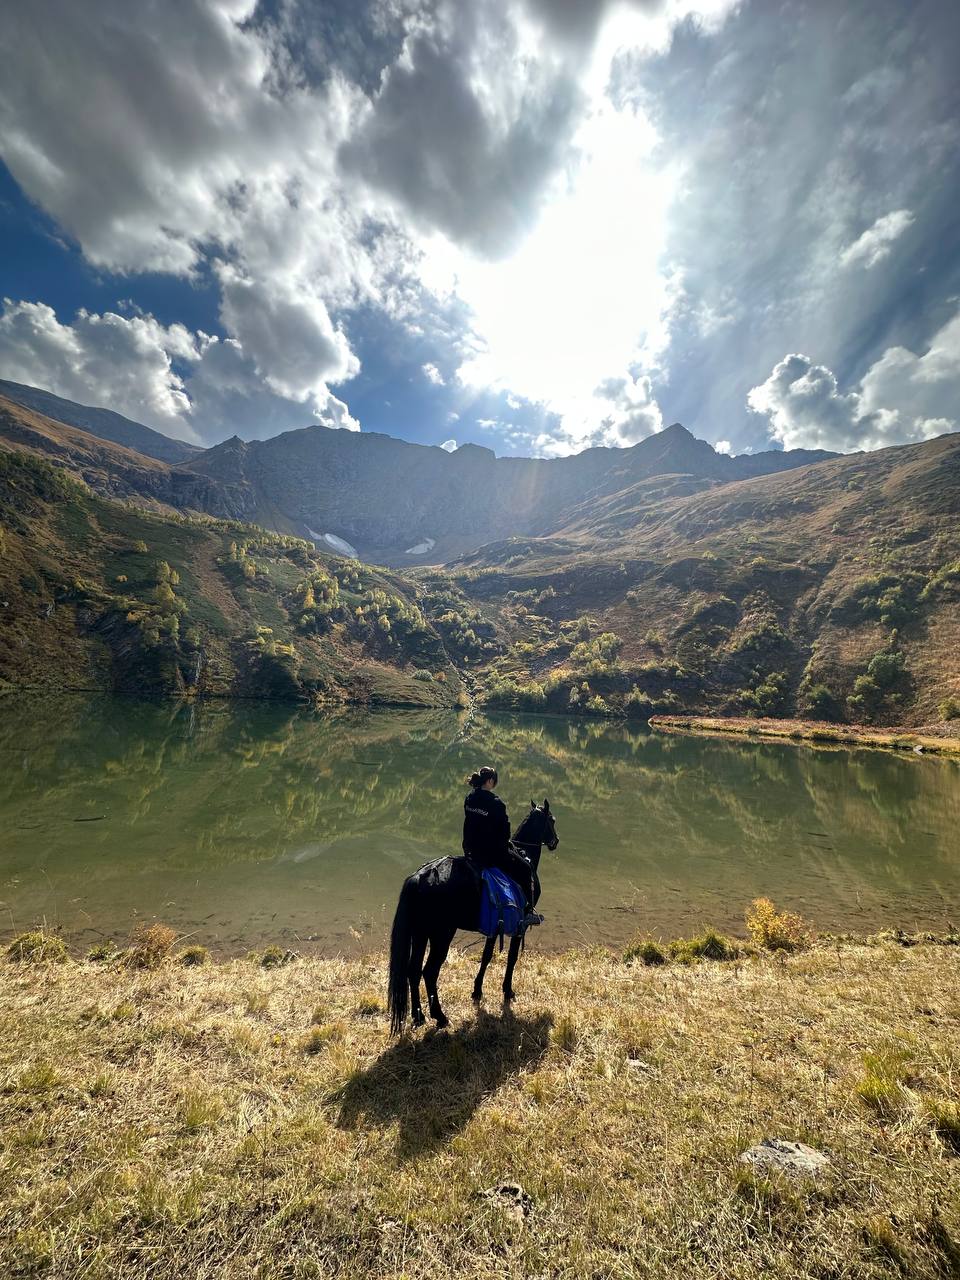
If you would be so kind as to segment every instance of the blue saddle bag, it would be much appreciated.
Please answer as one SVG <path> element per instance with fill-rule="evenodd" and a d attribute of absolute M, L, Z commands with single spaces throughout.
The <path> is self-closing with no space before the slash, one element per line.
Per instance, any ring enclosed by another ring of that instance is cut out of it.
<path fill-rule="evenodd" d="M 481 871 L 482 883 L 478 931 L 487 937 L 499 937 L 502 949 L 504 935 L 512 936 L 521 932 L 525 912 L 523 895 L 518 885 L 501 870 L 494 868 L 486 868 Z"/>

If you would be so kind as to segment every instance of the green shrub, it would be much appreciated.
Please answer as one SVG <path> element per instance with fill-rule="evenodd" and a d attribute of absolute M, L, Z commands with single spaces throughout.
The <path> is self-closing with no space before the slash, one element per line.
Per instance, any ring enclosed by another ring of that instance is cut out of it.
<path fill-rule="evenodd" d="M 100 943 L 94 944 L 88 951 L 86 957 L 88 961 L 99 963 L 108 962 L 115 959 L 119 956 L 120 952 L 115 942 L 111 938 Z"/>
<path fill-rule="evenodd" d="M 64 942 L 60 937 L 46 933 L 42 929 L 23 933 L 14 938 L 7 948 L 8 959 L 15 962 L 54 962 L 61 963 L 67 960 L 68 956 Z"/>
<path fill-rule="evenodd" d="M 824 683 L 802 685 L 800 693 L 802 710 L 813 718 L 831 720 L 836 718 L 840 711 L 840 703 L 835 693 Z"/>
<path fill-rule="evenodd" d="M 960 699 L 950 696 L 939 703 L 938 709 L 940 717 L 943 721 L 950 721 L 956 719 L 960 719 Z"/>
<path fill-rule="evenodd" d="M 631 946 L 624 954 L 624 960 L 628 962 L 639 959 L 645 966 L 659 966 L 666 963 L 667 959 L 662 949 L 655 941 L 648 939 Z"/>
<path fill-rule="evenodd" d="M 765 677 L 752 689 L 745 689 L 740 692 L 741 701 L 750 715 L 776 716 L 784 710 L 787 697 L 787 676 L 785 672 L 773 672 Z"/>
<path fill-rule="evenodd" d="M 275 945 L 269 945 L 261 953 L 253 953 L 252 957 L 263 968 L 269 969 L 284 966 L 292 962 L 296 957 L 295 953 Z"/>
<path fill-rule="evenodd" d="M 667 945 L 667 954 L 673 959 L 685 964 L 695 963 L 700 960 L 727 961 L 735 959 L 742 955 L 742 949 L 733 941 L 724 937 L 714 930 L 708 930 L 701 934 L 688 939 L 680 938 L 670 941 Z"/>
<path fill-rule="evenodd" d="M 853 711 L 871 716 L 879 710 L 884 703 L 899 700 L 892 688 L 905 676 L 905 661 L 902 652 L 892 648 L 877 652 L 870 661 L 865 672 L 855 679 L 852 693 L 847 700 L 848 705 Z"/>
<path fill-rule="evenodd" d="M 207 948 L 201 945 L 194 945 L 187 947 L 177 955 L 177 962 L 182 965 L 188 967 L 199 966 L 207 963 L 209 958 L 209 953 Z"/>

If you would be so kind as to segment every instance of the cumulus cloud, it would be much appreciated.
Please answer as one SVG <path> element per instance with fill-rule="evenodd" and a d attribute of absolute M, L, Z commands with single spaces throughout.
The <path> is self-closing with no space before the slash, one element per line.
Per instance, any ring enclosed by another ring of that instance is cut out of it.
<path fill-rule="evenodd" d="M 439 447 L 445 451 L 451 453 L 457 450 L 458 444 L 455 439 L 451 438 L 441 443 Z"/>
<path fill-rule="evenodd" d="M 429 382 L 435 385 L 441 386 L 445 385 L 445 381 L 436 364 L 428 362 L 422 365 L 422 372 Z"/>
<path fill-rule="evenodd" d="M 249 279 L 232 266 L 221 264 L 218 271 L 221 284 L 221 317 L 228 331 L 235 336 L 266 382 L 279 395 L 302 401 L 308 400 L 324 387 L 325 380 L 339 382 L 354 375 L 359 369 L 359 362 L 351 352 L 345 334 L 334 326 L 322 299 L 296 281 L 272 279 L 268 282 Z"/>
<path fill-rule="evenodd" d="M 714 446 L 716 452 L 719 454 L 728 456 L 732 455 L 732 449 L 731 442 L 727 440 L 718 440 Z"/>
<path fill-rule="evenodd" d="M 844 393 L 859 396 L 846 435 L 864 437 L 875 383 L 900 424 L 947 417 L 922 406 L 932 367 L 920 350 L 921 316 L 960 288 L 951 191 L 960 153 L 953 90 L 959 21 L 954 5 L 918 0 L 907 22 L 898 0 L 854 0 L 839 21 L 830 6 L 741 3 L 737 0 L 385 0 L 317 5 L 310 0 L 178 0 L 174 10 L 142 0 L 99 0 L 94 17 L 70 0 L 13 6 L 4 34 L 14 50 L 0 81 L 0 150 L 18 184 L 98 268 L 119 273 L 166 272 L 216 283 L 223 337 L 187 336 L 195 357 L 174 354 L 171 331 L 152 339 L 140 417 L 210 434 L 228 419 L 252 434 L 328 412 L 330 390 L 358 375 L 358 316 L 370 307 L 415 337 L 432 307 L 448 321 L 436 346 L 419 345 L 409 372 L 459 368 L 460 387 L 509 394 L 551 419 L 541 448 L 565 451 L 594 442 L 629 444 L 662 423 L 656 397 L 669 387 L 672 415 L 692 424 L 722 421 L 738 453 L 777 417 L 786 432 L 817 384 L 841 434 Z M 746 389 L 786 351 L 815 349 L 842 375 L 885 352 L 857 392 L 830 391 L 828 368 L 767 386 L 762 418 L 743 413 Z M 837 266 L 870 268 L 889 257 L 887 271 L 861 270 L 856 291 L 837 283 Z M 911 406 L 891 407 L 895 366 L 910 389 Z M 943 245 L 941 258 L 918 259 L 920 244 Z M 80 317 L 67 327 L 93 341 Z"/>
<path fill-rule="evenodd" d="M 845 267 L 856 265 L 869 269 L 890 255 L 893 243 L 915 220 L 910 210 L 900 209 L 889 213 L 880 217 L 840 254 L 840 264 Z"/>
<path fill-rule="evenodd" d="M 175 436 L 196 440 L 196 435 L 188 420 L 191 406 L 181 378 L 173 369 L 173 359 L 194 360 L 198 355 L 193 336 L 179 324 L 166 329 L 151 317 L 91 314 L 81 309 L 72 325 L 60 324 L 52 308 L 42 303 L 5 301 L 0 321 L 0 371 L 5 379 L 43 387 L 62 397 L 109 408 Z"/>
<path fill-rule="evenodd" d="M 590 444 L 632 445 L 663 428 L 662 412 L 653 392 L 651 378 L 643 376 L 612 379 L 598 387 L 595 398 L 607 411 L 600 420 L 598 429 L 589 436 Z"/>
<path fill-rule="evenodd" d="M 868 369 L 857 390 L 842 392 L 832 371 L 801 354 L 790 354 L 776 365 L 769 377 L 747 394 L 749 408 L 768 417 L 773 437 L 787 447 L 825 448 L 844 452 L 921 441 L 960 428 L 960 312 L 934 336 L 927 351 L 920 356 L 902 347 L 891 347 Z"/>
<path fill-rule="evenodd" d="M 172 436 L 208 445 L 235 431 L 248 438 L 268 435 L 314 422 L 357 431 L 360 427 L 345 405 L 322 384 L 313 385 L 308 397 L 288 397 L 271 390 L 237 340 L 191 332 L 181 325 L 163 326 L 150 315 L 93 314 L 81 309 L 70 324 L 61 323 L 49 305 L 5 300 L 0 319 L 0 377 L 42 387 L 66 398 L 115 410 Z"/>
<path fill-rule="evenodd" d="M 932 309 L 960 291 L 955 202 L 948 195 L 960 179 L 960 138 L 955 89 L 960 42 L 960 9 L 931 0 L 917 0 L 907 16 L 898 0 L 853 0 L 840 8 L 802 0 L 798 3 L 744 3 L 706 39 L 692 26 L 678 28 L 664 56 L 646 61 L 627 48 L 616 57 L 610 89 L 616 103 L 638 101 L 649 109 L 657 125 L 660 152 L 679 168 L 678 197 L 669 212 L 663 256 L 682 284 L 669 317 L 670 343 L 664 362 L 669 372 L 670 414 L 701 433 L 720 421 L 738 453 L 767 445 L 766 420 L 745 411 L 746 392 L 788 352 L 817 350 L 842 379 L 896 342 L 920 350 Z M 909 211 L 914 220 L 881 269 L 852 269 L 837 271 L 841 255 L 863 231 L 889 212 Z"/>

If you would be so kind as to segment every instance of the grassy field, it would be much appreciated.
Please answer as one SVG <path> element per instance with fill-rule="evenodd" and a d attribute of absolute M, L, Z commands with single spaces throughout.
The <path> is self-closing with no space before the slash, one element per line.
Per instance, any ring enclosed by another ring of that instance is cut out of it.
<path fill-rule="evenodd" d="M 488 1003 L 478 1012 L 468 1001 L 477 952 L 455 955 L 441 977 L 452 1028 L 390 1039 L 383 1007 L 384 962 L 294 958 L 268 968 L 258 958 L 187 966 L 173 953 L 152 969 L 134 969 L 125 960 L 5 961 L 0 979 L 0 1275 L 76 1277 L 607 1277 L 947 1277 L 960 1275 L 960 954 L 954 946 L 822 942 L 795 954 L 743 953 L 728 961 L 642 963 L 599 950 L 547 957 L 528 951 L 518 970 L 519 1003 L 506 1013 L 496 999 L 501 969 L 488 973 Z M 766 1136 L 802 1140 L 829 1155 L 830 1166 L 816 1181 L 757 1176 L 739 1154 Z M 494 1190 L 518 1183 L 523 1194 Z"/>

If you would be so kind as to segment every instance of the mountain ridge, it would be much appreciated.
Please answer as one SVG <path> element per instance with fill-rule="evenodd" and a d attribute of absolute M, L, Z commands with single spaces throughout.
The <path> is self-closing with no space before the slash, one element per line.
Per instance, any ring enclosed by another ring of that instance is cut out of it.
<path fill-rule="evenodd" d="M 243 441 L 237 434 L 203 451 L 186 445 L 190 455 L 171 462 L 155 457 L 158 434 L 147 429 L 153 460 L 168 469 L 138 468 L 132 457 L 115 455 L 77 434 L 56 433 L 49 412 L 45 428 L 15 422 L 9 403 L 0 435 L 21 443 L 30 432 L 29 447 L 76 471 L 104 495 L 135 500 L 139 483 L 146 501 L 231 519 L 243 519 L 285 533 L 355 548 L 362 559 L 398 566 L 445 562 L 486 542 L 508 536 L 544 536 L 563 526 L 570 509 L 588 502 L 605 503 L 612 495 L 657 475 L 693 478 L 670 482 L 674 490 L 730 483 L 747 475 L 772 473 L 832 457 L 824 451 L 773 451 L 734 458 L 719 453 L 677 422 L 629 447 L 593 446 L 579 453 L 550 459 L 497 457 L 492 450 L 469 441 L 453 452 L 375 432 L 350 432 L 313 424 L 261 440 Z M 89 411 L 28 387 L 51 409 L 77 420 Z M 88 426 L 65 425 L 97 438 L 103 421 L 84 418 Z"/>
<path fill-rule="evenodd" d="M 36 387 L 0 379 L 0 395 L 54 420 L 79 428 L 99 437 L 135 450 L 159 461 L 173 463 L 186 461 L 201 451 L 200 447 L 171 437 L 107 408 L 83 405 Z"/>

